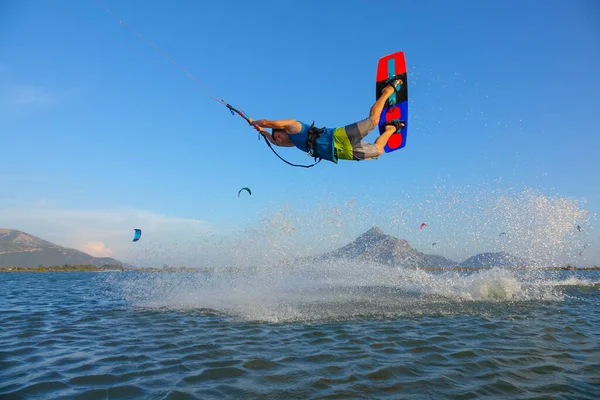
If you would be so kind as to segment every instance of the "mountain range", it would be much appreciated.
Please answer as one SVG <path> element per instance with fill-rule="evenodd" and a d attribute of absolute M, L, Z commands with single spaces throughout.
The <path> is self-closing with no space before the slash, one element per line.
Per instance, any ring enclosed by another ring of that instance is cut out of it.
<path fill-rule="evenodd" d="M 63 247 L 18 230 L 8 229 L 0 229 L 0 267 L 15 267 L 34 268 L 40 265 L 47 266 L 66 265 L 64 264 L 77 265 L 89 265 L 100 266 L 108 264 L 115 265 L 125 265 L 116 259 L 105 257 L 94 257 L 78 250 Z"/>
<path fill-rule="evenodd" d="M 405 240 L 394 237 L 390 235 L 386 235 L 380 228 L 374 227 L 369 230 L 358 237 L 352 242 L 336 250 L 323 254 L 318 258 L 345 258 L 369 261 L 392 265 L 409 267 L 413 266 L 426 267 L 449 267 L 458 266 L 458 263 L 442 256 L 425 254 L 415 249 Z"/>
<path fill-rule="evenodd" d="M 460 264 L 442 256 L 422 253 L 411 246 L 407 241 L 385 234 L 379 227 L 373 227 L 350 243 L 336 250 L 311 258 L 315 260 L 322 260 L 330 258 L 343 258 L 370 261 L 396 266 L 428 268 L 455 267 L 516 267 L 533 265 L 530 261 L 503 252 L 497 253 L 481 253 L 469 258 Z M 125 266 L 125 264 L 113 258 L 101 257 L 94 257 L 78 250 L 63 247 L 17 230 L 7 229 L 0 229 L 0 267 L 19 267 L 34 268 L 40 265 L 49 266 L 69 264 L 73 265 L 82 264 L 89 264 L 97 266 L 108 264 Z"/>
<path fill-rule="evenodd" d="M 428 268 L 455 267 L 517 267 L 534 265 L 531 261 L 502 252 L 496 253 L 482 253 L 469 258 L 461 263 L 449 259 L 442 256 L 422 253 L 414 248 L 406 241 L 386 234 L 378 227 L 374 227 L 361 235 L 352 242 L 338 249 L 320 256 L 317 258 L 345 258 L 377 262 L 396 266 Z"/>

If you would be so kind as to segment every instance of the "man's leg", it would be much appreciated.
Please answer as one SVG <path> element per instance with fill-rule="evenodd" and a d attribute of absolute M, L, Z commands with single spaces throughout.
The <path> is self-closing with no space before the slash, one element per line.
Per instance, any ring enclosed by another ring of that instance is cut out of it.
<path fill-rule="evenodd" d="M 383 109 L 389 97 L 394 93 L 396 89 L 395 89 L 398 85 L 403 83 L 401 79 L 396 79 L 392 84 L 385 87 L 382 91 L 381 95 L 373 105 L 370 110 L 370 117 L 376 127 L 379 124 L 380 116 Z"/>
<path fill-rule="evenodd" d="M 376 158 L 381 155 L 389 137 L 396 131 L 394 130 L 387 136 L 381 148 L 374 144 L 367 143 L 362 141 L 378 124 L 380 120 L 380 115 L 387 100 L 395 91 L 397 86 L 403 82 L 399 78 L 382 90 L 382 94 L 370 110 L 370 116 L 365 119 L 341 128 L 337 128 L 334 132 L 334 139 L 341 159 L 363 160 Z"/>
<path fill-rule="evenodd" d="M 403 122 L 399 121 L 385 126 L 384 132 L 377 138 L 373 144 L 365 142 L 360 142 L 359 144 L 353 145 L 352 152 L 354 160 L 364 160 L 375 159 L 382 155 L 385 147 L 391 135 L 400 130 L 405 126 Z"/>
<path fill-rule="evenodd" d="M 391 135 L 395 133 L 397 130 L 396 126 L 391 125 L 387 125 L 385 131 L 376 139 L 374 143 L 378 150 L 380 155 L 383 153 L 385 146 L 387 143 Z"/>

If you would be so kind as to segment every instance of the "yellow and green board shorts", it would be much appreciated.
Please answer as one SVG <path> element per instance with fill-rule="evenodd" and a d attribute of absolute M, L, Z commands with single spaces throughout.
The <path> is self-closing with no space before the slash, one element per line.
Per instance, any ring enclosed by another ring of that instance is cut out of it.
<path fill-rule="evenodd" d="M 379 157 L 379 152 L 376 145 L 361 141 L 369 132 L 375 128 L 375 125 L 371 118 L 367 117 L 366 119 L 360 121 L 343 127 L 335 128 L 333 133 L 334 145 L 338 159 L 353 160 L 364 160 L 375 159 Z"/>

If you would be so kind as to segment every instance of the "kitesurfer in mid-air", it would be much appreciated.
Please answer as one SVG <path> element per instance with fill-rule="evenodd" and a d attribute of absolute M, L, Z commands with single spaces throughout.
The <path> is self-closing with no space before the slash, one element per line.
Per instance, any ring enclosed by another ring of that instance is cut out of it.
<path fill-rule="evenodd" d="M 383 89 L 380 96 L 371 108 L 369 117 L 358 122 L 340 128 L 317 128 L 294 119 L 278 120 L 255 120 L 249 119 L 249 123 L 253 126 L 273 144 L 283 147 L 296 147 L 314 157 L 331 161 L 337 163 L 338 159 L 353 160 L 365 160 L 378 158 L 383 152 L 386 144 L 391 135 L 402 130 L 406 123 L 401 120 L 388 121 L 385 125 L 385 131 L 371 144 L 361 140 L 379 124 L 380 116 L 388 98 L 395 92 L 399 90 L 403 83 L 402 79 L 396 79 Z M 272 133 L 267 132 L 264 128 L 272 128 Z"/>

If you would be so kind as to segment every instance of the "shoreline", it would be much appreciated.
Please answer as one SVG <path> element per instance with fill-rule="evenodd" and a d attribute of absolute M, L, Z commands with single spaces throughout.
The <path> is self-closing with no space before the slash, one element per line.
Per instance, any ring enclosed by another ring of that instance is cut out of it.
<path fill-rule="evenodd" d="M 163 268 L 159 268 L 139 267 L 141 268 L 116 266 L 110 265 L 99 267 L 88 265 L 67 265 L 63 266 L 40 266 L 32 268 L 22 267 L 0 267 L 0 273 L 35 272 L 43 273 L 46 272 L 168 272 L 208 273 L 219 272 L 239 272 L 263 269 L 265 268 L 250 267 L 240 268 L 233 267 L 215 268 L 172 267 Z M 523 267 L 441 267 L 419 268 L 411 267 L 407 269 L 427 271 L 439 271 L 448 272 L 453 271 L 464 272 L 486 270 L 494 268 L 499 268 L 509 270 L 525 270 L 531 268 Z M 574 271 L 583 271 L 600 270 L 599 266 L 587 267 L 574 267 L 570 266 L 564 267 L 535 268 L 543 270 Z"/>

